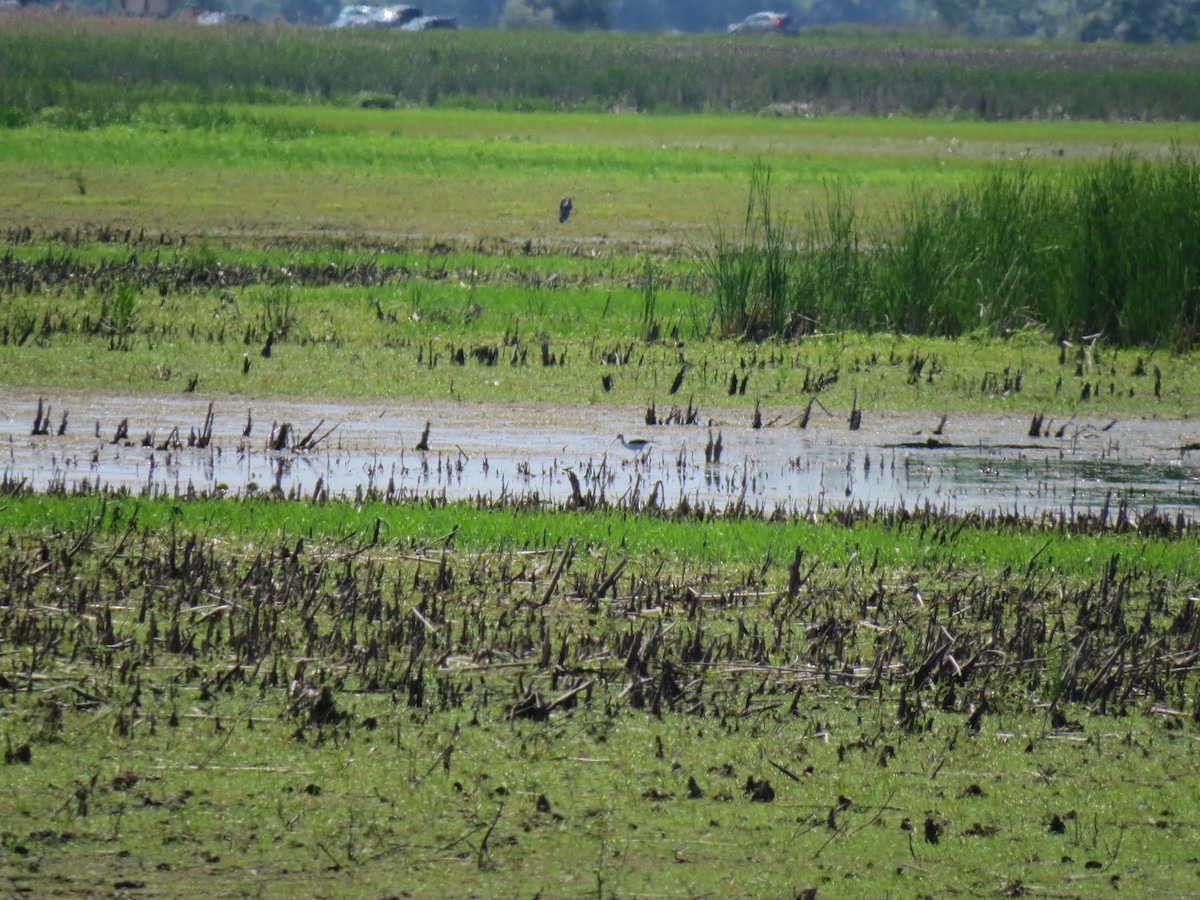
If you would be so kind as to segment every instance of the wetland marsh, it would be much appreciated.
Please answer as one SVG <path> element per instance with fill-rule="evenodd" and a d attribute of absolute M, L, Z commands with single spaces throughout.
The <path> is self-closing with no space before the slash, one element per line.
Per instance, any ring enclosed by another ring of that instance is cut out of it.
<path fill-rule="evenodd" d="M 1195 894 L 1200 703 L 1196 313 L 1186 243 L 1191 213 L 1168 187 L 1195 176 L 1196 126 L 1188 118 L 1192 51 L 918 46 L 906 57 L 885 38 L 757 46 L 599 36 L 484 35 L 370 36 L 4 18 L 0 208 L 0 882 L 13 894 L 41 896 L 678 897 Z M 1015 185 L 1021 198 L 1092 197 L 1072 223 L 1041 232 L 1040 201 L 989 220 L 972 203 Z M 626 46 L 691 62 L 664 85 L 603 61 Z M 458 73 L 485 72 L 495 53 L 515 53 L 508 96 L 468 95 Z M 904 322 L 843 301 L 849 287 L 908 298 Z M 837 104 L 905 102 L 939 115 L 833 118 Z M 715 260 L 757 287 L 723 319 Z M 1128 233 L 1093 211 L 1124 191 L 1144 215 Z M 585 55 L 557 85 L 535 66 L 566 49 Z M 574 77 L 609 70 L 613 96 L 581 93 Z M 366 89 L 424 108 L 354 109 Z M 724 95 L 710 76 L 734 65 L 746 90 Z M 792 308 L 754 306 L 782 283 Z M 965 258 L 945 234 L 975 224 Z M 576 200 L 569 224 L 551 221 L 563 193 Z M 859 261 L 909 273 L 871 281 Z M 648 452 L 628 451 L 616 435 L 652 438 Z M 869 325 L 829 327 L 837 315 L 859 311 Z M 1052 245 L 1074 262 L 1039 269 Z M 975 121 L 1010 110 L 1041 121 Z M 85 66 L 65 81 L 46 60 Z M 226 60 L 217 83 L 196 60 Z M 955 78 L 924 79 L 952 59 Z M 770 157 L 771 192 L 755 192 Z M 1109 65 L 1131 75 L 1112 91 Z M 931 215 L 905 219 L 909 198 Z M 839 207 L 838 184 L 861 199 Z"/>

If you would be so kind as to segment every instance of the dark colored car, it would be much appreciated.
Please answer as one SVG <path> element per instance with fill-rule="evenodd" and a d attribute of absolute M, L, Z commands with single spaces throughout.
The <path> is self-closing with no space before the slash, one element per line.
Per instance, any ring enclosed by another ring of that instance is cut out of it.
<path fill-rule="evenodd" d="M 752 14 L 741 21 L 728 26 L 728 32 L 732 34 L 781 34 L 796 35 L 799 30 L 793 18 L 787 14 L 765 11 Z"/>

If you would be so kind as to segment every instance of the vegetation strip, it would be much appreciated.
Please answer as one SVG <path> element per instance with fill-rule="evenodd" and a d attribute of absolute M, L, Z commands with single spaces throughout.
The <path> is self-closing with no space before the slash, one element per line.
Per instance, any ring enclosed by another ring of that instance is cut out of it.
<path fill-rule="evenodd" d="M 391 103 L 519 110 L 622 109 L 646 112 L 826 113 L 952 115 L 988 119 L 1044 118 L 1196 120 L 1200 101 L 1195 48 L 1186 44 L 1155 48 L 995 43 L 905 35 L 903 50 L 892 35 L 818 35 L 792 42 L 747 42 L 716 35 L 558 34 L 469 30 L 412 34 L 393 30 L 309 29 L 288 27 L 203 29 L 190 24 L 11 16 L 0 31 L 0 53 L 9 75 L 0 83 L 0 122 L 23 125 L 50 107 L 52 117 L 73 125 L 124 123 L 139 116 L 142 104 L 162 101 L 356 103 L 373 108 Z"/>

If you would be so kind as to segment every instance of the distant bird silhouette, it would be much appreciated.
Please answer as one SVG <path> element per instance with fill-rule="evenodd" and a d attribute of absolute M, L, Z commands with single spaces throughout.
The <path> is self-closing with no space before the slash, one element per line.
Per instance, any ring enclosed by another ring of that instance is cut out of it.
<path fill-rule="evenodd" d="M 573 202 L 571 196 L 564 196 L 559 203 L 559 223 L 566 223 L 573 209 Z"/>

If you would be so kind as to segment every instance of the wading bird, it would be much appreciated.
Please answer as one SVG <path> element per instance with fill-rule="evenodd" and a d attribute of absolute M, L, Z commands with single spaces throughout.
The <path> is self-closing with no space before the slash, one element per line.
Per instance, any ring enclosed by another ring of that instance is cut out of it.
<path fill-rule="evenodd" d="M 631 451 L 640 452 L 648 449 L 652 443 L 649 439 L 635 438 L 627 440 L 623 434 L 618 434 L 616 439 L 621 442 L 622 446 L 626 449 Z"/>
<path fill-rule="evenodd" d="M 573 209 L 573 202 L 571 196 L 564 196 L 559 203 L 559 223 L 566 223 Z"/>

